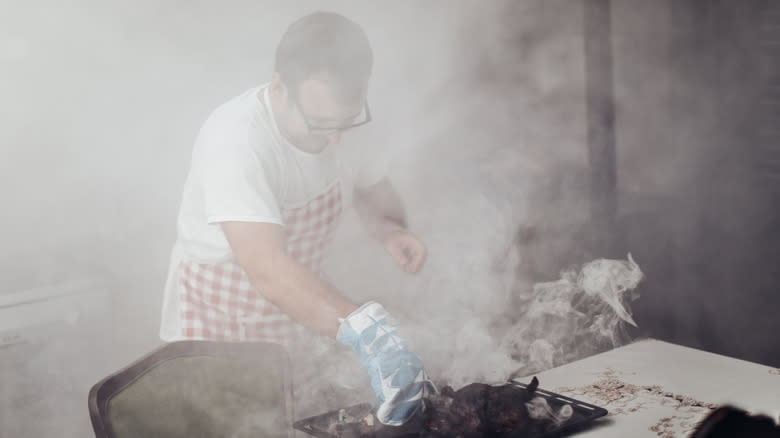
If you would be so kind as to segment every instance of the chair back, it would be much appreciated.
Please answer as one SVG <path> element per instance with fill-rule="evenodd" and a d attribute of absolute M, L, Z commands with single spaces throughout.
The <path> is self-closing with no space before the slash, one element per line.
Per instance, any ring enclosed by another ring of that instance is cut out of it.
<path fill-rule="evenodd" d="M 228 343 L 204 341 L 181 341 L 165 344 L 121 370 L 103 379 L 91 388 L 88 400 L 91 421 L 97 438 L 126 438 L 149 437 L 169 438 L 214 437 L 271 437 L 288 438 L 293 436 L 292 386 L 289 359 L 283 346 L 270 343 Z"/>

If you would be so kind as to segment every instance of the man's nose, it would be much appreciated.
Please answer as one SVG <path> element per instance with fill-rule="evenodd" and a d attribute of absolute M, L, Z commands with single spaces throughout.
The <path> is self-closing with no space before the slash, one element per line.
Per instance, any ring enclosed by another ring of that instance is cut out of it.
<path fill-rule="evenodd" d="M 330 144 L 338 144 L 340 141 L 341 135 L 341 131 L 335 130 L 326 135 Z"/>

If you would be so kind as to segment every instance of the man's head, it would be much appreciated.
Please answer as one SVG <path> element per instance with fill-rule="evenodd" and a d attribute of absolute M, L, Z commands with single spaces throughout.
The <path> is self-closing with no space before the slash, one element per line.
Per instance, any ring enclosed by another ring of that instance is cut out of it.
<path fill-rule="evenodd" d="M 338 14 L 325 12 L 317 12 L 301 18 L 289 26 L 277 47 L 274 72 L 271 87 L 275 116 L 282 132 L 295 145 L 305 151 L 314 153 L 322 151 L 329 143 L 337 143 L 344 129 L 368 120 L 370 116 L 366 103 L 366 93 L 373 62 L 373 54 L 366 35 L 359 25 Z"/>

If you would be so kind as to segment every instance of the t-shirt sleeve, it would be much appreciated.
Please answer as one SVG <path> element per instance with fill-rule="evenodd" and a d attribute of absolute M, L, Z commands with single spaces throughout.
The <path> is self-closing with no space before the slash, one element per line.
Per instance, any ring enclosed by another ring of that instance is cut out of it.
<path fill-rule="evenodd" d="M 274 159 L 268 156 L 271 151 L 264 151 L 256 145 L 250 145 L 247 129 L 218 130 L 202 129 L 197 142 L 196 153 L 199 161 L 206 219 L 209 224 L 231 221 L 260 222 L 283 224 L 280 212 L 278 182 Z M 265 156 L 259 152 L 266 152 Z"/>

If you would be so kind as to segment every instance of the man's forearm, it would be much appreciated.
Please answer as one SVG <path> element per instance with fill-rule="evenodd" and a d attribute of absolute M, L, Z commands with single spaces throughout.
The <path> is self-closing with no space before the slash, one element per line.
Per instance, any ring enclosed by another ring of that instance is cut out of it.
<path fill-rule="evenodd" d="M 253 286 L 267 299 L 276 305 L 284 312 L 300 323 L 322 334 L 335 337 L 339 326 L 339 318 L 344 318 L 358 307 L 327 285 L 316 275 L 289 255 L 286 250 L 286 237 L 282 226 L 270 223 L 234 222 L 223 222 L 221 226 L 237 260 L 247 273 Z"/>
<path fill-rule="evenodd" d="M 347 316 L 359 307 L 349 301 L 329 286 L 310 270 L 287 255 L 280 254 L 272 260 L 267 261 L 264 267 L 246 267 L 253 285 L 264 297 L 276 305 L 285 313 L 289 315 L 298 322 L 326 336 L 335 337 L 340 323 L 339 319 Z"/>
<path fill-rule="evenodd" d="M 357 212 L 369 234 L 381 242 L 390 232 L 398 230 L 405 230 L 407 226 L 405 212 L 402 201 L 389 180 L 384 180 L 368 188 L 355 190 L 354 203 Z"/>

